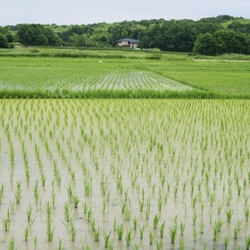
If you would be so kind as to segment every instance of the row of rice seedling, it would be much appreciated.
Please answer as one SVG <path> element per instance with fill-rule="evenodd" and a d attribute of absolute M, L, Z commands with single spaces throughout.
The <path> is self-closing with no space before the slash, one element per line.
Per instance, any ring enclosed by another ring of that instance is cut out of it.
<path fill-rule="evenodd" d="M 223 246 L 227 249 L 248 248 L 250 231 L 248 226 L 250 213 L 249 202 L 250 172 L 248 168 L 250 159 L 249 101 L 243 100 L 89 100 L 22 100 L 0 100 L 0 207 L 2 216 L 2 248 L 9 247 L 43 249 L 79 249 L 117 249 L 128 247 L 134 249 L 163 249 L 218 248 Z"/>

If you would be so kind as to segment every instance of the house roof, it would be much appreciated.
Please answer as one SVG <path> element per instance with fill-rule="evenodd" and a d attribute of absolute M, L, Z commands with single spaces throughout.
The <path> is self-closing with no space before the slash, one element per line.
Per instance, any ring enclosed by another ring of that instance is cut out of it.
<path fill-rule="evenodd" d="M 117 40 L 117 42 L 125 41 L 133 43 L 139 43 L 139 40 L 128 38 L 125 38 Z"/>

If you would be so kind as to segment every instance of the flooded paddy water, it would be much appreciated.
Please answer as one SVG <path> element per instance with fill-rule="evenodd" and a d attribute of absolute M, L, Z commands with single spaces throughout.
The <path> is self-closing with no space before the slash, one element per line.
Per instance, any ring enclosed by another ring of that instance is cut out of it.
<path fill-rule="evenodd" d="M 19 99 L 7 100 L 1 99 L 0 104 L 0 243 L 1 249 L 7 249 L 13 246 L 18 249 L 105 249 L 184 249 L 245 249 L 250 242 L 249 218 L 250 214 L 250 125 L 250 102 L 246 100 L 72 100 L 63 99 L 57 100 L 23 100 Z"/>

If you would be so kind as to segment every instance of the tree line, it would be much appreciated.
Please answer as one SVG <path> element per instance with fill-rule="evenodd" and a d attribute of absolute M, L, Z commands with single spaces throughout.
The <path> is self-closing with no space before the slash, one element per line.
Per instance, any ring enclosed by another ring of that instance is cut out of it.
<path fill-rule="evenodd" d="M 90 47 L 103 47 L 107 48 L 115 46 L 118 39 L 127 37 L 140 40 L 139 48 L 157 48 L 163 51 L 190 52 L 207 55 L 217 55 L 225 53 L 231 53 L 250 54 L 250 19 L 246 19 L 227 15 L 221 15 L 216 17 L 204 18 L 197 21 L 188 19 L 176 20 L 170 20 L 158 19 L 135 21 L 127 21 L 112 23 L 100 23 L 84 25 L 59 25 L 53 24 L 49 25 L 33 24 L 20 24 L 13 26 L 0 27 L 0 47 L 9 47 L 16 43 L 20 43 L 29 46 L 67 46 Z"/>

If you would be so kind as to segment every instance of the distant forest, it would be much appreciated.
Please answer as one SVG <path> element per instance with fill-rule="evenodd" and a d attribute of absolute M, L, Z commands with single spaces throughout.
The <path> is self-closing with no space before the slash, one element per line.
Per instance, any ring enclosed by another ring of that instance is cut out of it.
<path fill-rule="evenodd" d="M 245 19 L 241 17 L 234 17 L 227 15 L 221 15 L 216 17 L 203 18 L 197 21 L 188 19 L 176 20 L 170 20 L 158 19 L 135 21 L 127 21 L 111 23 L 97 23 L 85 25 L 60 25 L 52 24 L 48 25 L 34 24 L 20 24 L 13 26 L 0 27 L 0 47 L 5 48 L 12 48 L 19 43 L 26 46 L 67 46 L 82 47 L 111 48 L 116 46 L 117 39 L 126 38 L 139 39 L 139 47 L 145 49 L 152 48 L 156 48 L 163 51 L 188 52 L 193 52 L 197 54 L 210 55 L 218 55 L 227 53 L 250 54 L 250 19 Z"/>

